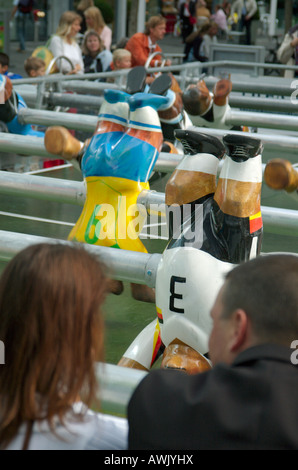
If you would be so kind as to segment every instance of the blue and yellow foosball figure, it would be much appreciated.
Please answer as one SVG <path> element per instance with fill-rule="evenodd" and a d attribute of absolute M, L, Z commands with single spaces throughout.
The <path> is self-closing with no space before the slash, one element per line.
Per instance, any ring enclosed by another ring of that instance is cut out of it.
<path fill-rule="evenodd" d="M 105 90 L 104 100 L 99 113 L 97 129 L 91 139 L 83 145 L 71 136 L 66 129 L 59 127 L 48 128 L 45 137 L 45 147 L 52 153 L 59 154 L 63 158 L 72 160 L 75 158 L 80 161 L 80 166 L 86 183 L 87 191 L 86 201 L 80 216 L 68 239 L 86 243 L 141 252 L 148 252 L 138 236 L 146 219 L 146 210 L 136 202 L 141 191 L 149 188 L 148 181 L 158 157 L 163 141 L 163 137 L 157 110 L 168 102 L 167 97 L 142 92 L 131 94 L 117 90 Z M 131 284 L 133 297 L 139 300 L 155 302 L 154 290 L 140 284 Z M 121 281 L 113 281 L 111 290 L 115 293 L 121 293 L 123 288 Z"/>

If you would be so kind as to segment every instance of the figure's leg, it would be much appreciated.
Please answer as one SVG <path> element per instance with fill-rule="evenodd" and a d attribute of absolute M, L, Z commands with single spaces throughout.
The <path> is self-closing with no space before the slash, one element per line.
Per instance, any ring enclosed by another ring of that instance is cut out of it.
<path fill-rule="evenodd" d="M 103 134 L 110 132 L 118 132 L 122 133 L 125 130 L 128 119 L 129 108 L 127 103 L 128 95 L 127 94 L 117 90 L 107 90 L 104 95 L 104 100 L 99 113 L 97 127 L 94 135 Z M 58 155 L 67 160 L 76 160 L 80 163 L 83 156 L 90 143 L 90 139 L 88 139 L 83 143 L 73 137 L 67 129 L 61 126 L 53 126 L 48 128 L 45 134 L 45 148 L 51 153 Z"/>
<path fill-rule="evenodd" d="M 215 137 L 190 130 L 175 130 L 175 136 L 183 145 L 185 156 L 169 179 L 165 191 L 165 200 L 167 207 L 167 214 L 169 233 L 169 239 L 174 238 L 171 243 L 175 244 L 175 240 L 182 237 L 180 242 L 182 243 L 187 232 L 190 232 L 192 225 L 196 223 L 196 210 L 207 202 L 213 195 L 216 189 L 216 178 L 219 162 L 225 154 L 225 148 L 221 142 Z M 199 238 L 201 244 L 201 234 L 193 233 Z M 196 228 L 200 231 L 200 226 Z"/>
<path fill-rule="evenodd" d="M 213 212 L 214 230 L 225 241 L 228 251 L 228 261 L 234 263 L 245 261 L 256 255 L 260 252 L 262 236 L 262 222 L 260 201 L 261 197 L 262 173 L 262 145 L 260 140 L 248 136 L 226 135 L 223 140 L 227 150 L 227 156 L 224 161 L 220 174 L 214 198 Z"/>
<path fill-rule="evenodd" d="M 164 95 L 168 97 L 168 103 L 159 109 L 158 113 L 163 133 L 164 139 L 173 142 L 175 141 L 174 130 L 182 128 L 184 120 L 182 96 L 182 92 L 176 80 L 170 74 L 162 74 L 150 85 L 149 93 Z"/>
<path fill-rule="evenodd" d="M 160 330 L 158 321 L 154 320 L 142 330 L 125 352 L 117 365 L 120 366 L 144 370 L 148 371 L 163 351 L 163 346 L 160 337 Z"/>

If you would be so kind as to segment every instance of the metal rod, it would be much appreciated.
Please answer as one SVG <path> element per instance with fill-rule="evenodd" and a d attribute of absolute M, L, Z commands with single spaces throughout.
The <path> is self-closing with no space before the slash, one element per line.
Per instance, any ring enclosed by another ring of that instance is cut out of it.
<path fill-rule="evenodd" d="M 227 114 L 225 118 L 225 124 L 229 126 L 240 125 L 245 125 L 249 126 L 266 128 L 282 130 L 286 130 L 297 131 L 298 127 L 298 117 L 289 115 L 268 113 L 246 112 L 238 111 L 231 109 Z"/>
<path fill-rule="evenodd" d="M 97 116 L 92 116 L 77 114 L 39 110 L 35 110 L 28 108 L 19 109 L 18 119 L 21 124 L 30 124 L 50 126 L 59 125 L 72 129 L 84 131 L 94 132 L 97 122 Z M 238 111 L 230 108 L 230 111 L 226 113 L 225 120 L 226 126 L 244 125 L 264 128 L 290 130 L 295 131 L 298 129 L 298 117 L 289 115 L 269 113 L 261 113 L 245 111 Z"/>
<path fill-rule="evenodd" d="M 155 287 L 156 271 L 162 255 L 157 253 L 151 254 L 131 251 L 120 249 L 84 244 L 84 247 L 103 262 L 106 266 L 107 270 L 109 276 L 116 279 L 142 284 L 146 284 L 150 287 Z M 67 241 L 50 238 L 31 235 L 0 230 L 0 259 L 5 260 L 9 260 L 18 252 L 30 245 L 40 243 L 72 243 Z"/>
<path fill-rule="evenodd" d="M 100 401 L 102 411 L 111 414 L 119 415 L 125 417 L 127 414 L 127 406 L 133 392 L 136 387 L 143 378 L 147 375 L 146 371 L 117 366 L 112 364 L 96 363 L 96 375 L 99 386 L 97 397 Z"/>
<path fill-rule="evenodd" d="M 44 126 L 63 126 L 71 129 L 85 131 L 92 133 L 94 132 L 96 127 L 97 121 L 97 116 L 93 116 L 60 112 L 49 111 L 37 109 L 23 108 L 18 111 L 18 120 L 20 124 L 32 124 Z"/>
<path fill-rule="evenodd" d="M 298 236 L 298 210 L 283 209 L 275 207 L 261 206 L 261 209 L 264 226 L 264 230 L 274 233 L 285 235 Z M 154 211 L 159 207 L 161 215 L 165 215 L 162 211 L 165 207 L 165 193 L 145 190 L 139 195 L 138 202 L 144 205 L 148 213 L 150 213 L 151 207 L 151 204 Z"/>
<path fill-rule="evenodd" d="M 31 197 L 37 199 L 50 201 L 54 202 L 74 204 L 83 206 L 86 198 L 86 191 L 84 182 L 71 181 L 69 180 L 31 175 L 24 175 L 17 173 L 4 171 L 0 171 L 0 193 L 8 195 L 15 195 L 23 197 Z"/>
<path fill-rule="evenodd" d="M 83 205 L 86 197 L 86 191 L 84 182 L 79 182 L 32 175 L 24 175 L 16 173 L 6 172 L 0 172 L 0 193 L 25 197 L 31 197 L 39 199 L 72 204 Z M 288 234 L 294 236 L 298 235 L 298 211 L 286 209 L 272 208 L 266 206 L 262 206 L 262 214 L 264 223 L 264 227 L 266 231 Z M 138 197 L 138 203 L 144 205 L 148 213 L 160 213 L 161 216 L 165 217 L 165 194 L 157 191 L 147 191 L 143 190 Z"/>
<path fill-rule="evenodd" d="M 57 155 L 51 154 L 45 150 L 43 138 L 31 136 L 25 136 L 6 133 L 0 133 L 0 151 L 5 152 L 31 156 L 32 155 L 49 158 L 56 159 Z M 245 133 L 245 135 L 257 138 L 261 140 L 266 151 L 277 150 L 281 151 L 282 158 L 286 158 L 285 153 L 292 153 L 296 155 L 298 148 L 298 137 L 279 134 Z M 168 172 L 172 172 L 181 161 L 184 155 L 179 154 L 172 154 L 161 151 L 155 166 L 155 171 Z M 244 135 L 241 131 L 222 130 L 204 127 L 193 127 L 196 131 L 209 134 L 221 138 L 227 133 L 235 135 Z M 66 114 L 69 117 L 67 113 L 54 113 L 58 115 Z"/>

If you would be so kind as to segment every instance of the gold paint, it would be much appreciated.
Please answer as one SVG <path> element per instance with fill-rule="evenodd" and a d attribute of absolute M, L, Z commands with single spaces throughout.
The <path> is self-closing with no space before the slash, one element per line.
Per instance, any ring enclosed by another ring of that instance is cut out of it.
<path fill-rule="evenodd" d="M 165 190 L 165 200 L 167 205 L 177 204 L 180 205 L 192 202 L 202 197 L 215 192 L 216 184 L 216 176 L 202 172 L 196 171 L 178 170 L 180 169 L 174 171 L 167 184 Z"/>
<path fill-rule="evenodd" d="M 214 197 L 214 199 L 217 203 L 222 211 L 226 214 L 239 217 L 248 217 L 255 214 L 260 211 L 260 203 L 261 187 L 262 183 L 242 182 L 230 179 L 222 179 L 220 178 L 218 182 L 216 191 Z"/>

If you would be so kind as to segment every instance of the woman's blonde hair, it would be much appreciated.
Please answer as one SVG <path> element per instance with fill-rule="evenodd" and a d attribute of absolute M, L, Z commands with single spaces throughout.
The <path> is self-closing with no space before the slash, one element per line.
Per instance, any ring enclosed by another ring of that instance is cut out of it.
<path fill-rule="evenodd" d="M 81 11 L 83 12 L 88 8 L 94 6 L 94 1 L 92 0 L 81 0 L 78 4 L 76 8 L 76 9 Z"/>
<path fill-rule="evenodd" d="M 93 19 L 93 24 L 92 28 L 100 34 L 102 30 L 106 24 L 103 17 L 101 12 L 100 9 L 94 6 L 95 7 L 90 7 L 85 10 L 84 13 L 85 18 L 89 17 Z"/>
<path fill-rule="evenodd" d="M 65 11 L 61 16 L 60 18 L 58 27 L 56 31 L 56 35 L 57 35 L 64 39 L 70 33 L 72 25 L 76 20 L 82 21 L 82 20 L 81 16 L 77 13 L 73 11 Z M 72 41 L 75 41 L 74 37 Z"/>

